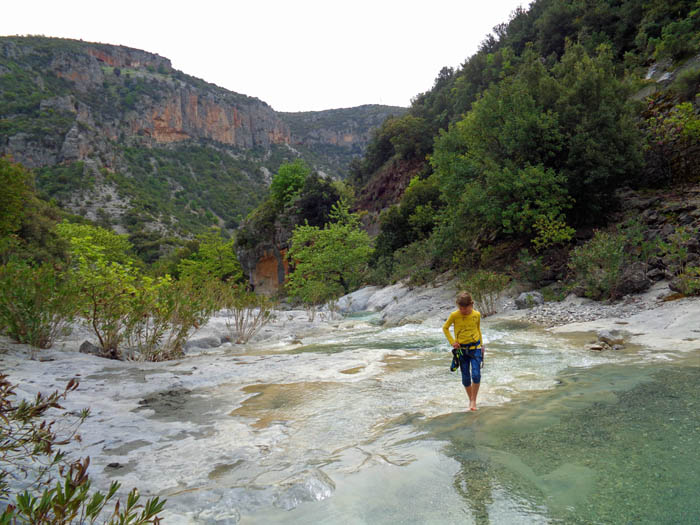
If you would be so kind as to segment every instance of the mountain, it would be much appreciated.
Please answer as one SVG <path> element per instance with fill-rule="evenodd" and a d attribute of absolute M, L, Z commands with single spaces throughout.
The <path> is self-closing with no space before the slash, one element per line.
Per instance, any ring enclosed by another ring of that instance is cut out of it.
<path fill-rule="evenodd" d="M 404 114 L 405 108 L 374 106 L 304 113 L 279 113 L 257 98 L 235 93 L 175 70 L 166 57 L 127 47 L 41 37 L 1 37 L 0 42 L 0 155 L 7 155 L 36 171 L 38 190 L 66 208 L 121 231 L 135 234 L 146 231 L 188 236 L 214 225 L 232 230 L 265 196 L 271 176 L 283 161 L 301 157 L 315 169 L 332 176 L 344 178 L 350 160 L 362 155 L 374 128 L 388 116 Z"/>

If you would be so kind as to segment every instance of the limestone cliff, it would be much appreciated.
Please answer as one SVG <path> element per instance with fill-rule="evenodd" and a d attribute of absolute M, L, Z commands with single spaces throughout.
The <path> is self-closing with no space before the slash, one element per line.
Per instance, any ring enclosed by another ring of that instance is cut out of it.
<path fill-rule="evenodd" d="M 302 156 L 314 169 L 342 178 L 351 159 L 362 154 L 374 126 L 401 109 L 376 106 L 296 114 L 278 113 L 260 99 L 232 92 L 173 69 L 170 60 L 159 55 L 127 47 L 41 37 L 0 37 L 0 152 L 36 170 L 39 189 L 73 211 L 126 232 L 148 231 L 189 235 L 213 225 L 233 230 L 247 213 L 261 201 L 271 177 L 282 162 Z"/>

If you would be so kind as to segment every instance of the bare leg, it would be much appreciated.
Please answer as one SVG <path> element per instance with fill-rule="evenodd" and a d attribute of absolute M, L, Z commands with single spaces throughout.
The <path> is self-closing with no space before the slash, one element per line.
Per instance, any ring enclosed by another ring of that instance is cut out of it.
<path fill-rule="evenodd" d="M 467 387 L 467 386 L 464 387 L 466 392 L 469 399 L 469 405 L 471 408 L 472 404 L 472 387 L 471 385 Z"/>
<path fill-rule="evenodd" d="M 476 402 L 479 389 L 480 385 L 480 383 L 472 383 L 471 387 L 471 395 L 469 395 L 470 401 L 470 409 L 473 410 L 477 410 L 477 404 Z"/>

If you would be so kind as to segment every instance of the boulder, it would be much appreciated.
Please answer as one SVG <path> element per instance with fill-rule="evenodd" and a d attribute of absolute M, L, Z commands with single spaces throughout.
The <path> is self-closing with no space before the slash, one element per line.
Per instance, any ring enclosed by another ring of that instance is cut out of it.
<path fill-rule="evenodd" d="M 515 300 L 515 304 L 518 310 L 525 309 L 544 304 L 544 299 L 541 293 L 534 291 L 529 292 L 524 292 L 519 295 Z"/>
<path fill-rule="evenodd" d="M 80 345 L 79 350 L 80 353 L 90 354 L 99 356 L 103 356 L 103 352 L 101 348 L 97 346 L 86 340 Z"/>
<path fill-rule="evenodd" d="M 651 280 L 647 278 L 646 270 L 646 266 L 644 262 L 639 261 L 626 266 L 622 271 L 617 291 L 619 295 L 625 295 L 639 293 L 648 289 L 651 285 Z"/>
<path fill-rule="evenodd" d="M 186 342 L 185 346 L 185 350 L 188 351 L 194 349 L 204 349 L 215 348 L 221 346 L 222 342 L 220 337 L 209 336 L 190 340 Z"/>
<path fill-rule="evenodd" d="M 618 330 L 609 330 L 605 329 L 597 332 L 597 336 L 599 340 L 611 346 L 620 345 L 624 344 L 624 336 L 622 332 Z"/>
<path fill-rule="evenodd" d="M 378 292 L 382 288 L 375 286 L 367 286 L 340 298 L 337 302 L 337 307 L 339 312 L 345 314 L 353 313 L 367 310 L 369 301 L 374 294 Z"/>
<path fill-rule="evenodd" d="M 665 278 L 665 272 L 662 270 L 658 268 L 654 268 L 647 272 L 647 278 L 651 279 L 653 281 L 659 281 Z"/>

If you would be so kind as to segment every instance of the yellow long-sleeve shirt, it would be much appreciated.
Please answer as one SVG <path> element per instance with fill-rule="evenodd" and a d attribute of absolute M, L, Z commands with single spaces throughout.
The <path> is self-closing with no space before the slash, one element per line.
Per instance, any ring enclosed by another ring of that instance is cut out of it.
<path fill-rule="evenodd" d="M 474 343 L 478 341 L 482 341 L 482 336 L 480 328 L 480 320 L 481 316 L 480 312 L 473 310 L 469 315 L 462 315 L 458 309 L 457 311 L 452 312 L 443 326 L 443 332 L 451 345 L 456 341 L 461 344 L 465 344 Z M 450 332 L 450 328 L 453 324 L 454 338 Z"/>

